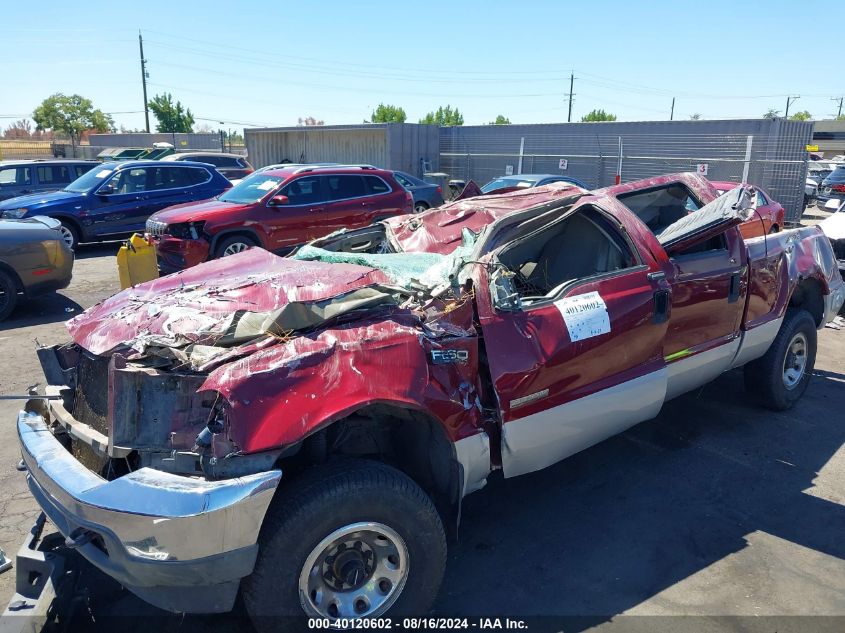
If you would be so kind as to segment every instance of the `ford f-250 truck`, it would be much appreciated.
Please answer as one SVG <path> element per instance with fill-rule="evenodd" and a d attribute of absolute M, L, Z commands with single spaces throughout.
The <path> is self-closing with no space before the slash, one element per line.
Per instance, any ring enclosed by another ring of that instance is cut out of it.
<path fill-rule="evenodd" d="M 72 343 L 37 350 L 53 397 L 30 400 L 16 423 L 29 487 L 48 518 L 84 557 L 146 601 L 174 612 L 226 612 L 241 589 L 247 610 L 260 631 L 302 626 L 268 616 L 305 615 L 332 619 L 424 614 L 436 596 L 446 564 L 445 527 L 455 527 L 462 497 L 483 487 L 492 470 L 511 477 L 546 467 L 656 414 L 666 400 L 702 385 L 731 368 L 744 366 L 747 388 L 772 410 L 788 409 L 803 395 L 814 364 L 817 331 L 841 308 L 845 292 L 828 240 L 813 227 L 743 241 L 736 226 L 754 212 L 754 190 L 742 186 L 720 197 L 704 178 L 680 173 L 590 192 L 564 184 L 455 202 L 422 214 L 389 219 L 368 228 L 334 233 L 284 259 L 257 248 L 122 291 L 68 322 Z"/>

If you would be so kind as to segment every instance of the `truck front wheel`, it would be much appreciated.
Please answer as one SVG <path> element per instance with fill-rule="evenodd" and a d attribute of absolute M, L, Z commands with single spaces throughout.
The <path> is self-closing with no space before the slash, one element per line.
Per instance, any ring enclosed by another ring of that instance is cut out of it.
<path fill-rule="evenodd" d="M 266 516 L 259 540 L 259 554 L 254 573 L 243 583 L 243 595 L 246 608 L 258 631 L 301 631 L 303 617 L 338 619 L 376 618 L 389 614 L 426 614 L 437 594 L 445 568 L 446 544 L 442 523 L 431 500 L 415 482 L 398 470 L 377 462 L 349 459 L 313 469 L 291 484 L 290 490 L 276 498 Z"/>
<path fill-rule="evenodd" d="M 789 409 L 800 399 L 807 387 L 814 365 L 816 354 L 817 335 L 815 322 L 810 313 L 803 309 L 789 308 L 787 312 L 778 334 L 764 356 L 746 365 L 744 371 L 746 389 L 759 397 L 763 405 L 773 410 L 782 411 Z"/>

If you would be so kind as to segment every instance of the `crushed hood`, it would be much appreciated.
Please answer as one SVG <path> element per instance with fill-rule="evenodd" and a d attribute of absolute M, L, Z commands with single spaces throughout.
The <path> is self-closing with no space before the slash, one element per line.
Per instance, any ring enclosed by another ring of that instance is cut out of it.
<path fill-rule="evenodd" d="M 142 353 L 149 347 L 178 348 L 188 346 L 217 346 L 240 343 L 263 334 L 282 334 L 289 331 L 308 328 L 351 311 L 396 304 L 393 296 L 378 289 L 390 281 L 381 271 L 361 265 L 298 260 L 279 257 L 256 247 L 240 254 L 205 263 L 175 274 L 129 288 L 96 305 L 68 322 L 67 327 L 75 343 L 94 354 L 101 355 L 127 346 Z"/>

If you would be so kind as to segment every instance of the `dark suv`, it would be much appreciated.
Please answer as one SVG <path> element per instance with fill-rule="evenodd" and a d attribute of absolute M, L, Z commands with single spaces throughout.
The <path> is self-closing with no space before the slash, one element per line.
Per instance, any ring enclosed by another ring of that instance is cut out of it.
<path fill-rule="evenodd" d="M 101 164 L 97 161 L 73 160 L 37 160 L 20 160 L 0 161 L 0 200 L 4 200 L 18 196 L 55 191 L 61 189 L 96 166 Z"/>
<path fill-rule="evenodd" d="M 845 164 L 835 165 L 835 169 L 821 181 L 817 194 L 816 203 L 819 208 L 824 208 L 827 201 L 833 198 L 845 198 Z"/>
<path fill-rule="evenodd" d="M 186 162 L 171 164 L 154 161 L 126 161 L 117 163 L 103 163 L 58 191 L 51 193 L 23 196 L 0 202 L 0 217 L 13 219 L 37 216 L 49 216 L 60 220 L 62 234 L 69 247 L 75 248 L 78 243 L 119 238 L 137 231 L 143 231 L 147 217 L 157 211 L 176 204 L 207 199 L 219 195 L 232 184 L 211 165 Z"/>
<path fill-rule="evenodd" d="M 244 178 L 255 171 L 248 161 L 242 156 L 235 154 L 208 152 L 185 152 L 168 155 L 161 159 L 163 161 L 196 161 L 211 164 L 230 181 Z"/>
<path fill-rule="evenodd" d="M 380 219 L 413 212 L 413 196 L 395 180 L 392 172 L 368 166 L 296 166 L 263 169 L 254 173 L 215 200 L 176 206 L 153 215 L 147 222 L 147 232 L 156 240 L 159 266 L 162 273 L 174 272 L 210 259 L 234 254 L 253 246 L 260 246 L 268 250 L 283 253 L 314 238 L 321 237 L 339 229 L 364 227 Z"/>

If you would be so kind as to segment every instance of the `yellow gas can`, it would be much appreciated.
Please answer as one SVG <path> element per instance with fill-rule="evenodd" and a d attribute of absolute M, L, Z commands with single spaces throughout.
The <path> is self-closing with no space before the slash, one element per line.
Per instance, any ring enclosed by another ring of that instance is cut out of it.
<path fill-rule="evenodd" d="M 118 250 L 117 261 L 121 288 L 127 288 L 159 277 L 155 246 L 152 242 L 143 236 L 136 233 Z"/>

